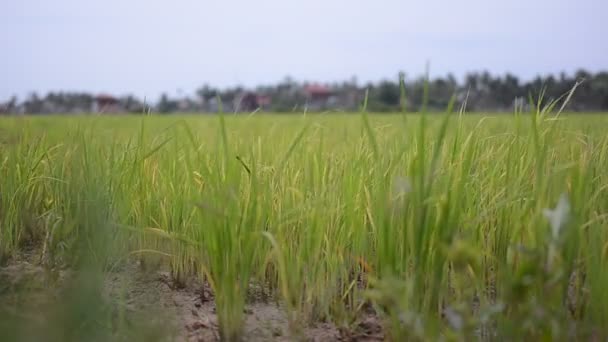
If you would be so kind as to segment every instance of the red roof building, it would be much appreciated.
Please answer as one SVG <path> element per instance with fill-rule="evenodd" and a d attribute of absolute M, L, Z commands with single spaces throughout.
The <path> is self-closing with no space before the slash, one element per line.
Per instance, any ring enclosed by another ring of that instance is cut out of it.
<path fill-rule="evenodd" d="M 94 98 L 93 112 L 100 113 L 118 113 L 124 111 L 120 104 L 119 99 L 110 95 L 104 94 L 100 94 Z"/>
<path fill-rule="evenodd" d="M 332 95 L 332 91 L 326 86 L 317 84 L 312 84 L 304 87 L 304 92 L 307 98 L 308 99 L 312 101 L 319 100 L 324 100 L 328 98 Z"/>

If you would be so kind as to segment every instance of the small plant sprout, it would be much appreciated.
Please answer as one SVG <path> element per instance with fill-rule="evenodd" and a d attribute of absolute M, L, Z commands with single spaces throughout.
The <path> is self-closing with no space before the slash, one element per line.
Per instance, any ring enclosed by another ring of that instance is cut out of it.
<path fill-rule="evenodd" d="M 560 234 L 563 228 L 568 222 L 570 211 L 570 203 L 567 194 L 563 193 L 560 197 L 555 209 L 544 209 L 543 212 L 545 216 L 548 220 L 551 228 L 551 238 L 549 241 L 549 247 L 547 257 L 547 270 L 551 270 L 553 267 L 553 262 L 557 254 Z"/>
<path fill-rule="evenodd" d="M 562 229 L 567 223 L 570 213 L 570 205 L 569 200 L 567 194 L 563 193 L 560 197 L 555 209 L 544 209 L 543 211 L 544 215 L 548 220 L 551 227 L 551 235 L 553 240 L 556 241 L 558 240 L 560 233 Z"/>
<path fill-rule="evenodd" d="M 404 198 L 406 195 L 412 191 L 412 185 L 410 180 L 406 177 L 399 176 L 394 179 L 393 184 L 393 199 L 396 199 L 395 200 Z"/>
<path fill-rule="evenodd" d="M 457 331 L 461 331 L 463 329 L 464 325 L 464 320 L 461 314 L 454 309 L 450 307 L 446 307 L 443 312 L 447 321 L 447 322 L 451 328 Z"/>

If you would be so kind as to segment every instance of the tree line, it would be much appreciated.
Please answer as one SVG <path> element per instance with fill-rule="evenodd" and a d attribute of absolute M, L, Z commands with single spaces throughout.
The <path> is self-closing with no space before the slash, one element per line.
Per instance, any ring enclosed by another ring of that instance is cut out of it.
<path fill-rule="evenodd" d="M 393 78 L 359 85 L 356 79 L 325 84 L 310 82 L 300 82 L 288 77 L 274 85 L 260 86 L 249 89 L 239 86 L 222 89 L 205 85 L 196 90 L 194 95 L 172 97 L 163 93 L 157 102 L 151 103 L 130 95 L 118 97 L 94 95 L 89 93 L 51 92 L 42 97 L 34 92 L 23 100 L 13 97 L 4 103 L 0 103 L 0 114 L 86 113 L 92 112 L 141 113 L 157 112 L 162 113 L 189 112 L 250 112 L 255 111 L 278 112 L 327 111 L 358 111 L 365 101 L 370 112 L 419 111 L 423 106 L 432 111 L 445 109 L 453 98 L 460 105 L 466 104 L 467 111 L 505 112 L 541 99 L 549 101 L 559 98 L 577 86 L 567 108 L 571 111 L 608 111 L 608 72 L 591 73 L 582 69 L 572 74 L 538 76 L 531 80 L 523 81 L 513 74 L 493 75 L 486 71 L 469 73 L 460 82 L 452 75 L 431 78 L 421 77 L 409 79 L 402 73 Z"/>

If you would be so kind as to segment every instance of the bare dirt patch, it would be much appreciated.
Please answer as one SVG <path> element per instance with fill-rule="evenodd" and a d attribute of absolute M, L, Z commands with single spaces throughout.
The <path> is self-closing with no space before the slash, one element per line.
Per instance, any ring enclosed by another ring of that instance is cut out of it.
<path fill-rule="evenodd" d="M 211 289 L 198 279 L 189 279 L 184 286 L 179 287 L 174 284 L 168 272 L 159 271 L 145 272 L 135 263 L 131 263 L 104 275 L 103 296 L 133 320 L 145 317 L 148 325 L 164 327 L 162 340 L 179 341 L 219 341 L 219 328 Z M 305 327 L 297 337 L 291 334 L 285 312 L 279 303 L 253 295 L 246 306 L 244 334 L 246 341 L 377 341 L 383 339 L 381 324 L 375 315 L 369 314 L 351 328 L 340 329 L 331 323 L 321 322 Z M 37 297 L 36 293 L 49 293 L 41 290 L 49 285 L 49 275 L 54 279 L 53 283 L 59 287 L 69 277 L 70 271 L 60 271 L 48 272 L 41 267 L 23 260 L 18 262 L 14 262 L 0 269 L 0 281 L 4 294 L 10 293 L 12 285 L 28 282 L 28 301 L 35 302 L 48 301 L 48 297 L 42 296 Z M 3 303 L 12 303 L 2 298 Z M 16 300 L 13 304 L 20 305 Z"/>

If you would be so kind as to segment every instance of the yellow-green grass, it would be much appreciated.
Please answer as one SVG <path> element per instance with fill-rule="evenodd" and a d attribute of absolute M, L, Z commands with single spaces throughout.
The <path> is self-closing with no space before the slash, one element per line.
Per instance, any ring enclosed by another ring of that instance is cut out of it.
<path fill-rule="evenodd" d="M 240 338 L 248 286 L 262 286 L 276 293 L 295 332 L 310 321 L 329 320 L 339 326 L 352 325 L 368 302 L 385 323 L 386 335 L 396 340 L 411 339 L 463 338 L 487 334 L 508 339 L 607 336 L 608 316 L 608 264 L 608 116 L 599 114 L 553 115 L 540 110 L 530 113 L 492 115 L 411 115 L 339 114 L 318 115 L 64 116 L 7 118 L 0 120 L 0 257 L 6 261 L 26 245 L 35 247 L 44 262 L 76 265 L 83 260 L 93 260 L 107 269 L 130 255 L 144 259 L 161 256 L 169 263 L 177 282 L 192 274 L 208 279 L 214 291 L 222 337 L 228 341 Z M 561 197 L 568 208 L 553 211 Z M 563 220 L 551 226 L 551 214 Z"/>

